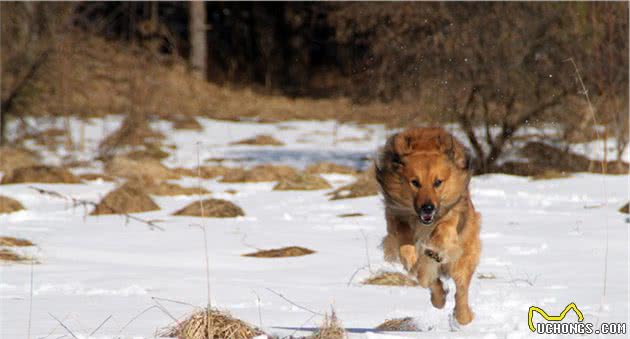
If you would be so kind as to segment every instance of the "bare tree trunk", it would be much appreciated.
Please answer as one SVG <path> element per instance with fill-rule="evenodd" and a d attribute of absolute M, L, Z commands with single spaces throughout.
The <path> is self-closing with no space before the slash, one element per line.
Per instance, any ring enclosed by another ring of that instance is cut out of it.
<path fill-rule="evenodd" d="M 200 78 L 205 79 L 207 76 L 207 47 L 206 24 L 206 14 L 205 3 L 201 1 L 193 1 L 189 3 L 189 25 L 190 59 L 190 65 L 193 73 Z"/>

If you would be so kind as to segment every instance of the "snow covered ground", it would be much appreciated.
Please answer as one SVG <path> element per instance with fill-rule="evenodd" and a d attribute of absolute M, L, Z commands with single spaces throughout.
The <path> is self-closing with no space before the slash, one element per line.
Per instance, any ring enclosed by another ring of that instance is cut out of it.
<path fill-rule="evenodd" d="M 0 264 L 0 339 L 26 338 L 29 331 L 29 312 L 32 312 L 31 338 L 73 337 L 53 317 L 58 319 L 80 338 L 85 338 L 111 316 L 92 338 L 154 338 L 156 330 L 173 323 L 169 315 L 179 318 L 208 303 L 203 236 L 199 224 L 207 229 L 212 305 L 279 336 L 307 335 L 320 324 L 323 318 L 288 302 L 280 294 L 298 305 L 321 314 L 333 307 L 352 338 L 505 338 L 542 337 L 529 331 L 526 312 L 533 304 L 555 315 L 571 302 L 575 302 L 588 322 L 628 322 L 629 308 L 628 266 L 629 222 L 616 210 L 628 200 L 628 177 L 580 174 L 564 179 L 533 181 L 527 178 L 504 175 L 477 176 L 472 181 L 473 201 L 483 217 L 482 229 L 483 253 L 477 274 L 493 279 L 473 278 L 470 300 L 477 319 L 465 328 L 453 328 L 448 319 L 454 305 L 452 298 L 453 282 L 446 307 L 438 311 L 431 306 L 428 291 L 420 288 L 369 286 L 359 283 L 374 271 L 402 269 L 385 263 L 378 245 L 385 234 L 383 211 L 378 196 L 329 202 L 326 191 L 272 191 L 273 183 L 227 184 L 205 179 L 202 186 L 213 192 L 211 196 L 233 201 L 243 208 L 247 216 L 234 219 L 174 217 L 169 214 L 195 200 L 192 196 L 154 197 L 162 210 L 138 215 L 146 219 L 162 219 L 165 231 L 151 231 L 144 225 L 115 216 L 86 216 L 82 208 L 72 208 L 66 202 L 37 194 L 28 184 L 0 185 L 0 193 L 21 201 L 27 210 L 0 216 L 0 235 L 28 238 L 39 246 L 25 250 L 39 260 L 40 264 Z M 164 163 L 169 166 L 195 167 L 199 150 L 200 158 L 221 157 L 247 158 L 249 163 L 275 162 L 301 167 L 317 161 L 330 161 L 362 167 L 387 136 L 383 126 L 340 126 L 335 138 L 333 122 L 288 122 L 272 124 L 202 120 L 204 132 L 174 131 L 166 121 L 153 124 L 168 136 L 166 143 L 178 146 Z M 95 201 L 114 188 L 115 184 L 95 181 L 84 184 L 40 184 L 36 186 Z M 119 118 L 109 117 L 86 126 L 87 148 L 76 157 L 90 159 L 98 142 L 121 122 Z M 292 258 L 269 259 L 242 257 L 243 253 L 292 245 L 314 249 L 316 254 Z M 422 332 L 377 333 L 373 328 L 388 318 L 415 316 Z M 288 146 L 228 146 L 230 142 L 263 133 L 271 134 Z M 335 187 L 353 180 L 346 175 L 324 175 Z M 59 152 L 48 152 L 48 162 L 60 162 Z M 175 182 L 190 186 L 196 183 L 196 178 L 185 178 Z M 339 218 L 339 214 L 361 212 L 361 217 Z M 73 129 L 79 130 L 79 121 L 72 121 Z M 239 193 L 227 194 L 226 189 L 234 189 Z"/>

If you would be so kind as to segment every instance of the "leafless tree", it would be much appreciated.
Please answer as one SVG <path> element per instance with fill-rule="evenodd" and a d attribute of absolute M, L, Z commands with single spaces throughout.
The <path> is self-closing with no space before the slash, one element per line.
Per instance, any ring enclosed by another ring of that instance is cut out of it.
<path fill-rule="evenodd" d="M 191 1 L 189 4 L 189 14 L 190 54 L 189 59 L 191 68 L 194 74 L 199 77 L 205 79 L 207 76 L 207 63 L 208 59 L 207 52 L 207 33 L 206 12 L 205 3 L 202 1 Z"/>

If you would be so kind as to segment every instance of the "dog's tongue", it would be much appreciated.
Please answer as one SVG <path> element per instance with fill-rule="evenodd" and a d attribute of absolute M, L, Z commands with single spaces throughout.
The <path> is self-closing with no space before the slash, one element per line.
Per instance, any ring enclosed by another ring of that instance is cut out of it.
<path fill-rule="evenodd" d="M 426 222 L 430 222 L 432 219 L 432 215 L 428 214 L 426 214 L 421 216 L 422 221 Z"/>

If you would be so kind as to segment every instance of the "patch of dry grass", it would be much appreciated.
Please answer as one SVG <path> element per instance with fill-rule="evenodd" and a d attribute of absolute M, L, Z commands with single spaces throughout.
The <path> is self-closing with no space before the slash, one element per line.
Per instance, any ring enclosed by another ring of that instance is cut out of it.
<path fill-rule="evenodd" d="M 121 125 L 118 129 L 108 136 L 100 143 L 99 148 L 102 154 L 110 154 L 119 148 L 126 146 L 142 146 L 149 143 L 159 143 L 164 137 L 163 135 L 153 130 L 150 126 L 147 117 L 139 114 L 129 114 L 123 121 Z"/>
<path fill-rule="evenodd" d="M 25 247 L 34 246 L 34 245 L 31 241 L 24 239 L 12 237 L 4 236 L 0 236 L 0 246 L 11 247 Z"/>
<path fill-rule="evenodd" d="M 144 188 L 145 192 L 152 195 L 165 196 L 189 195 L 202 194 L 209 194 L 210 192 L 204 188 L 192 187 L 183 187 L 179 185 L 165 182 L 146 185 Z"/>
<path fill-rule="evenodd" d="M 0 261 L 11 262 L 24 262 L 29 261 L 29 262 L 33 260 L 32 258 L 21 255 L 11 250 L 7 249 L 0 249 Z"/>
<path fill-rule="evenodd" d="M 138 149 L 121 155 L 134 160 L 144 161 L 145 159 L 156 160 L 162 160 L 166 158 L 171 154 L 163 150 L 161 144 L 157 143 L 148 143 L 143 145 L 142 149 Z"/>
<path fill-rule="evenodd" d="M 495 274 L 491 273 L 478 273 L 477 275 L 477 279 L 485 280 L 484 279 L 490 280 L 495 279 L 497 278 Z"/>
<path fill-rule="evenodd" d="M 10 213 L 25 209 L 24 208 L 23 205 L 18 201 L 14 199 L 10 198 L 6 196 L 0 195 L 0 214 L 5 213 Z"/>
<path fill-rule="evenodd" d="M 136 160 L 121 156 L 117 156 L 108 161 L 105 165 L 105 172 L 108 176 L 115 177 L 120 177 L 135 180 L 152 182 L 153 181 L 161 181 L 175 179 L 179 179 L 180 177 L 176 172 L 168 168 L 158 161 L 152 159 Z"/>
<path fill-rule="evenodd" d="M 204 179 L 211 179 L 224 176 L 231 171 L 243 171 L 242 169 L 236 168 L 232 168 L 219 165 L 217 166 L 202 166 L 199 168 L 196 167 L 191 169 L 187 168 L 178 167 L 173 169 L 173 172 L 177 174 L 182 176 L 195 177 L 200 177 Z"/>
<path fill-rule="evenodd" d="M 338 217 L 343 218 L 360 217 L 365 215 L 362 213 L 346 213 L 344 214 L 339 214 Z"/>
<path fill-rule="evenodd" d="M 201 131 L 203 128 L 196 118 L 188 115 L 181 114 L 170 117 L 166 118 L 173 123 L 173 128 L 179 130 L 188 130 Z"/>
<path fill-rule="evenodd" d="M 90 181 L 101 180 L 105 181 L 112 182 L 116 179 L 115 178 L 105 174 L 97 173 L 86 173 L 79 175 L 79 178 L 84 181 Z"/>
<path fill-rule="evenodd" d="M 417 325 L 412 317 L 405 317 L 403 318 L 399 318 L 389 319 L 385 321 L 381 324 L 376 327 L 375 326 L 375 330 L 380 331 L 394 331 L 398 332 L 413 331 L 419 331 Z"/>
<path fill-rule="evenodd" d="M 246 254 L 242 255 L 246 257 L 269 258 L 273 258 L 294 257 L 307 255 L 315 253 L 315 251 L 305 248 L 297 246 L 290 246 L 276 249 L 264 250 L 260 250 L 256 252 Z"/>
<path fill-rule="evenodd" d="M 26 167 L 22 167 L 15 169 L 11 172 L 3 177 L 1 184 L 26 183 L 32 182 L 45 183 L 80 183 L 80 179 L 64 168 L 58 167 L 36 165 L 37 166 Z"/>
<path fill-rule="evenodd" d="M 125 184 L 108 193 L 97 205 L 90 215 L 120 214 L 145 212 L 159 210 L 159 206 L 148 196 L 146 192 L 134 184 Z"/>
<path fill-rule="evenodd" d="M 224 175 L 220 182 L 231 183 L 254 182 L 265 182 L 278 181 L 283 178 L 295 176 L 300 172 L 293 167 L 282 165 L 274 165 L 266 164 L 264 165 L 259 165 L 246 170 L 238 168 L 233 168 Z"/>
<path fill-rule="evenodd" d="M 274 146 L 283 146 L 284 143 L 276 139 L 270 135 L 262 134 L 256 136 L 252 138 L 245 139 L 231 143 L 231 145 L 254 145 L 263 146 L 267 145 Z"/>
<path fill-rule="evenodd" d="M 35 153 L 28 150 L 22 148 L 6 146 L 2 146 L 0 149 L 0 172 L 2 172 L 6 175 L 10 173 L 13 170 L 20 167 L 29 167 L 34 166 L 38 164 L 38 157 Z"/>
<path fill-rule="evenodd" d="M 319 174 L 331 173 L 350 174 L 357 174 L 358 171 L 356 169 L 349 166 L 340 165 L 335 163 L 329 162 L 320 162 L 308 166 L 305 170 L 306 173 Z"/>
<path fill-rule="evenodd" d="M 316 174 L 298 173 L 298 174 L 291 176 L 281 178 L 278 183 L 274 186 L 273 190 L 316 190 L 327 189 L 331 188 L 330 184 L 324 179 L 320 176 Z"/>
<path fill-rule="evenodd" d="M 379 272 L 365 279 L 362 283 L 366 285 L 396 286 L 418 286 L 418 283 L 407 275 L 399 272 Z"/>
<path fill-rule="evenodd" d="M 533 176 L 532 175 L 532 180 L 546 180 L 557 179 L 568 178 L 572 175 L 564 171 L 560 171 L 553 169 L 545 169 L 540 173 Z"/>
<path fill-rule="evenodd" d="M 336 200 L 372 196 L 378 194 L 378 187 L 376 181 L 373 176 L 367 173 L 363 173 L 358 177 L 356 181 L 350 184 L 341 187 L 327 194 L 331 196 L 331 200 Z"/>
<path fill-rule="evenodd" d="M 345 339 L 347 336 L 345 330 L 337 317 L 333 309 L 330 315 L 326 314 L 324 320 L 322 324 L 308 339 Z"/>
<path fill-rule="evenodd" d="M 199 201 L 193 202 L 181 209 L 172 214 L 178 216 L 210 217 L 215 218 L 231 218 L 245 215 L 244 211 L 237 205 L 229 201 L 221 199 L 207 199 L 202 201 L 203 207 L 203 216 L 202 211 Z"/>
<path fill-rule="evenodd" d="M 239 319 L 232 317 L 230 314 L 214 309 L 209 310 L 201 310 L 192 314 L 187 318 L 176 325 L 163 331 L 159 336 L 185 339 L 249 339 L 264 334 L 261 330 Z"/>

